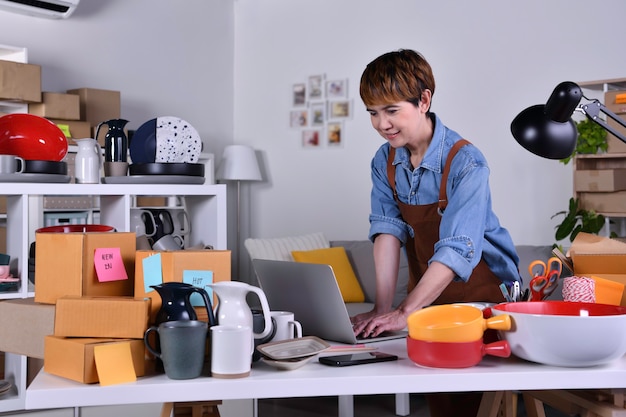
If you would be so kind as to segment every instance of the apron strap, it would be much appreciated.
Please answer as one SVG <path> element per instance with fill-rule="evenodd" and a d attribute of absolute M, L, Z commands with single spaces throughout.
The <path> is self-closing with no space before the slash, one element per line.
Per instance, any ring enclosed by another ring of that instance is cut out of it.
<path fill-rule="evenodd" d="M 390 148 L 387 163 L 387 176 L 389 184 L 393 192 L 394 198 L 397 201 L 397 194 L 395 184 L 396 186 L 395 179 L 395 168 L 393 165 L 393 161 L 395 157 L 395 148 L 390 146 Z"/>
<path fill-rule="evenodd" d="M 446 187 L 451 164 L 454 157 L 456 155 L 460 148 L 472 143 L 465 139 L 461 139 L 454 144 L 449 153 L 444 167 L 441 184 L 440 186 L 438 211 L 441 215 L 447 206 L 447 194 Z M 387 163 L 387 177 L 395 199 L 397 200 L 397 194 L 395 185 L 395 168 L 393 164 L 393 161 L 395 157 L 395 148 L 390 147 Z"/>
<path fill-rule="evenodd" d="M 440 215 L 443 214 L 448 202 L 447 197 L 447 182 L 449 174 L 451 164 L 454 157 L 460 149 L 462 147 L 471 143 L 465 139 L 461 139 L 454 144 L 449 153 L 446 162 L 444 169 L 441 183 L 440 187 L 438 211 Z"/>

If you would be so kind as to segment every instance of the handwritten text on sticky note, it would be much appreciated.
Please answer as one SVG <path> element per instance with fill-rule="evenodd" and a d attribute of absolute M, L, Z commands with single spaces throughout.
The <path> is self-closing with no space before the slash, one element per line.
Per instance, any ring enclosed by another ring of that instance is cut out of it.
<path fill-rule="evenodd" d="M 98 280 L 100 282 L 105 282 L 123 280 L 127 280 L 128 276 L 126 272 L 121 254 L 120 247 L 115 248 L 96 248 L 94 256 L 94 263 Z"/>
<path fill-rule="evenodd" d="M 212 298 L 212 291 L 210 287 L 205 287 L 213 282 L 213 271 L 205 270 L 183 270 L 183 282 L 187 283 L 199 288 L 204 289 L 207 291 L 210 301 Z M 193 306 L 204 306 L 205 304 L 200 294 L 197 293 L 192 295 L 190 299 Z"/>

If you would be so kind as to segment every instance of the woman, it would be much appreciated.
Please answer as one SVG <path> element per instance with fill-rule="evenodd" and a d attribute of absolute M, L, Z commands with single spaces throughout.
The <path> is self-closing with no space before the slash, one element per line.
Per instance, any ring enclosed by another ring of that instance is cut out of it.
<path fill-rule="evenodd" d="M 374 243 L 374 256 L 376 272 L 376 300 L 374 310 L 352 317 L 355 334 L 363 336 L 375 336 L 384 331 L 405 329 L 409 314 L 428 305 L 458 302 L 503 302 L 504 298 L 499 286 L 503 282 L 509 284 L 521 279 L 518 269 L 519 260 L 509 233 L 500 224 L 492 209 L 488 179 L 489 169 L 485 158 L 477 148 L 446 127 L 430 109 L 435 86 L 431 67 L 421 54 L 411 50 L 400 50 L 384 54 L 368 64 L 361 78 L 360 93 L 374 128 L 387 141 L 379 149 L 372 160 L 371 171 L 373 186 L 371 197 L 370 238 Z M 448 397 L 428 396 L 432 415 L 475 415 L 481 396 L 473 395 L 457 410 L 449 409 L 450 404 L 460 404 L 460 397 L 451 402 Z M 410 278 L 407 297 L 396 309 L 392 308 L 402 245 L 405 249 L 409 263 Z"/>

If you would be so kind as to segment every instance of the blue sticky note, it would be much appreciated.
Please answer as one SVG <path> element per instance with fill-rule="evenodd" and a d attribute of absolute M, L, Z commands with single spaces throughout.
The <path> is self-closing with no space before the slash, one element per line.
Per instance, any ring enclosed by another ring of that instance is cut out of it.
<path fill-rule="evenodd" d="M 210 300 L 212 300 L 213 292 L 211 288 L 206 285 L 213 283 L 213 271 L 205 270 L 183 270 L 183 282 L 205 290 L 207 291 Z M 200 294 L 194 292 L 190 299 L 192 306 L 204 306 L 205 304 Z"/>
<path fill-rule="evenodd" d="M 150 286 L 154 285 L 158 285 L 163 282 L 162 275 L 162 271 L 161 254 L 156 254 L 142 259 L 144 285 L 144 289 L 146 293 L 154 290 Z"/>

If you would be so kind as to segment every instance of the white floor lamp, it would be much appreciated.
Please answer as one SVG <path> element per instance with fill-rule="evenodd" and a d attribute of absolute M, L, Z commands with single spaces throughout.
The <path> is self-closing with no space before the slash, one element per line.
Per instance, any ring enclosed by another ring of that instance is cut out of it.
<path fill-rule="evenodd" d="M 241 181 L 261 181 L 262 177 L 254 149 L 245 145 L 230 145 L 225 148 L 222 156 L 222 160 L 217 171 L 216 178 L 223 181 L 236 181 L 237 185 L 237 213 L 236 236 L 236 275 L 239 279 L 240 265 L 240 249 L 241 207 Z"/>

